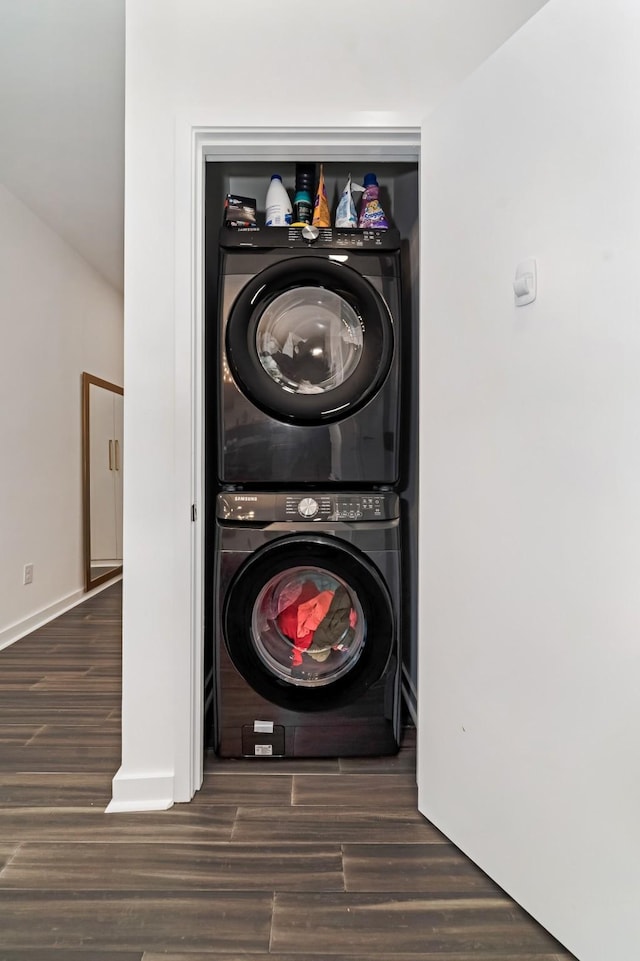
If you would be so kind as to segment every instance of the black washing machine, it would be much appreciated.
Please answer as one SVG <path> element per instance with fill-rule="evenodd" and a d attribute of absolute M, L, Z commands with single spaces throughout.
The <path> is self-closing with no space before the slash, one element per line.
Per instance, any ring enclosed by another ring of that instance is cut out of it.
<path fill-rule="evenodd" d="M 216 601 L 214 747 L 221 757 L 327 757 L 394 754 L 398 749 L 400 732 L 400 666 L 399 643 L 400 576 L 399 503 L 395 493 L 294 493 L 226 492 L 217 497 Z"/>
<path fill-rule="evenodd" d="M 218 435 L 217 472 L 221 485 L 315 484 L 320 485 L 393 485 L 399 477 L 400 297 L 400 232 L 306 227 L 302 228 L 223 228 L 220 237 L 218 333 Z"/>

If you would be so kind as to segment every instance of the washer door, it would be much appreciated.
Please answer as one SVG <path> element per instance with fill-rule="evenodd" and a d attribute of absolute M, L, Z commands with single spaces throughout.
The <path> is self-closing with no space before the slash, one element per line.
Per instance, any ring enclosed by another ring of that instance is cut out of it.
<path fill-rule="evenodd" d="M 271 703 L 297 711 L 324 710 L 350 703 L 362 695 L 383 674 L 394 645 L 395 621 L 389 593 L 378 570 L 361 552 L 343 542 L 326 537 L 296 535 L 279 539 L 257 551 L 236 575 L 227 592 L 223 608 L 224 639 L 233 664 L 251 687 Z"/>
<path fill-rule="evenodd" d="M 277 419 L 291 423 L 318 424 L 339 420 L 359 409 L 379 390 L 388 374 L 394 351 L 393 321 L 385 301 L 369 282 L 356 271 L 342 263 L 317 257 L 304 256 L 283 261 L 267 268 L 252 279 L 238 296 L 231 309 L 226 326 L 227 364 L 238 386 L 253 404 Z"/>

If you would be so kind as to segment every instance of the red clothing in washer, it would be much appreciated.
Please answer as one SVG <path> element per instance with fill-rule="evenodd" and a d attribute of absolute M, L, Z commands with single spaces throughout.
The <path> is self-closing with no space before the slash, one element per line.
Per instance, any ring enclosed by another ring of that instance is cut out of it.
<path fill-rule="evenodd" d="M 319 593 L 314 597 L 303 603 L 298 603 L 298 618 L 297 633 L 298 637 L 306 636 L 309 631 L 314 632 L 327 613 L 333 599 L 335 592 L 326 590 Z"/>
<path fill-rule="evenodd" d="M 296 601 L 281 611 L 276 620 L 280 631 L 293 642 L 292 655 L 292 666 L 299 666 L 302 662 L 302 654 L 313 641 L 313 631 L 309 631 L 298 637 L 298 627 L 299 623 L 298 612 L 300 605 L 318 596 L 319 592 L 317 587 L 313 581 L 309 580 L 304 582 Z"/>

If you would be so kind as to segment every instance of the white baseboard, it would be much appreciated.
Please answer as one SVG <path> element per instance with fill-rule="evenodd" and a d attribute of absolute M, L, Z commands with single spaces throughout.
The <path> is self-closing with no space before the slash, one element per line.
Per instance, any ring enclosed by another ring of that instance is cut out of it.
<path fill-rule="evenodd" d="M 57 617 L 122 579 L 122 573 L 113 579 L 89 592 L 85 592 L 83 589 L 77 590 L 20 621 L 0 631 L 0 651 L 28 634 L 36 630 Z"/>
<path fill-rule="evenodd" d="M 121 767 L 114 777 L 112 783 L 112 799 L 104 813 L 124 813 L 166 810 L 174 804 L 174 774 L 126 774 Z"/>

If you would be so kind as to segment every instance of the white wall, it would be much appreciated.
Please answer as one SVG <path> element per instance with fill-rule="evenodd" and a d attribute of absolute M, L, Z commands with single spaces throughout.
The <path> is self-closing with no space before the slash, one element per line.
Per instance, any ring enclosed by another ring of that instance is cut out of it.
<path fill-rule="evenodd" d="M 175 158 L 184 154 L 185 144 L 176 142 L 176 131 L 185 132 L 185 118 L 209 126 L 372 125 L 419 122 L 430 105 L 453 81 L 471 70 L 537 8 L 544 0 L 484 0 L 429 0 L 429 29 L 416 30 L 415 4 L 390 5 L 382 0 L 325 0 L 321 7 L 289 0 L 274 5 L 252 0 L 224 4 L 201 0 L 127 0 L 125 270 L 125 334 L 127 471 L 125 477 L 125 541 L 126 571 L 123 614 L 123 765 L 114 784 L 114 805 L 157 806 L 190 798 L 190 787 L 180 770 L 190 749 L 182 736 L 193 721 L 182 717 L 186 695 L 175 682 L 190 655 L 191 588 L 187 553 L 192 463 L 177 454 L 184 440 L 175 429 L 178 407 L 187 406 L 189 385 L 176 377 L 175 335 L 191 319 L 184 313 L 176 314 L 176 257 L 187 263 L 189 253 L 175 248 Z M 302 60 L 296 55 L 301 14 L 306 18 L 309 55 Z M 459 13 L 454 29 L 446 30 L 453 9 Z M 182 517 L 188 534 L 175 534 Z M 236 37 L 243 37 L 240 56 Z M 446 44 L 450 56 L 440 56 Z"/>
<path fill-rule="evenodd" d="M 422 808 L 584 961 L 632 961 L 638 941 L 638 730 L 637 594 L 640 458 L 635 420 L 639 406 L 636 346 L 639 179 L 637 24 L 635 0 L 552 0 L 428 127 L 423 227 L 425 311 L 423 539 L 423 635 L 420 767 Z M 185 744 L 175 668 L 189 653 L 187 558 L 176 546 L 175 517 L 188 517 L 190 463 L 176 463 L 176 405 L 185 403 L 183 381 L 176 381 L 175 334 L 189 317 L 175 314 L 175 165 L 178 119 L 191 116 L 204 125 L 419 124 L 429 107 L 431 34 L 415 28 L 416 4 L 327 2 L 320 13 L 309 6 L 309 30 L 327 65 L 318 84 L 298 82 L 300 64 L 280 51 L 274 6 L 243 0 L 224 6 L 203 0 L 129 0 L 127 9 L 126 430 L 128 449 L 125 551 L 123 765 L 113 793 L 138 805 L 187 800 L 184 781 L 174 779 Z M 510 284 L 517 261 L 533 254 L 540 263 L 540 295 L 535 305 L 515 312 Z M 481 22 L 460 21 L 461 52 L 481 27 L 487 4 L 474 4 Z M 284 0 L 275 9 L 282 24 L 297 24 L 302 4 Z M 241 63 L 226 38 L 236 29 L 246 39 Z M 452 79 L 450 75 L 434 83 L 440 94 Z"/>
<path fill-rule="evenodd" d="M 84 580 L 82 541 L 81 375 L 83 370 L 122 384 L 123 364 L 123 297 L 12 194 L 0 184 L 0 315 L 2 319 L 2 346 L 0 350 L 0 445 L 2 468 L 0 483 L 0 648 L 68 605 L 82 598 Z M 23 568 L 26 563 L 34 564 L 33 584 L 23 587 Z"/>
<path fill-rule="evenodd" d="M 640 939 L 640 301 L 637 281 L 640 258 L 640 10 L 635 0 L 553 0 L 431 117 L 423 152 L 427 187 L 424 205 L 424 315 L 421 620 L 424 628 L 420 683 L 420 778 L 422 810 L 583 961 L 636 961 Z M 517 262 L 533 255 L 539 262 L 539 295 L 534 305 L 515 309 L 511 284 Z"/>

